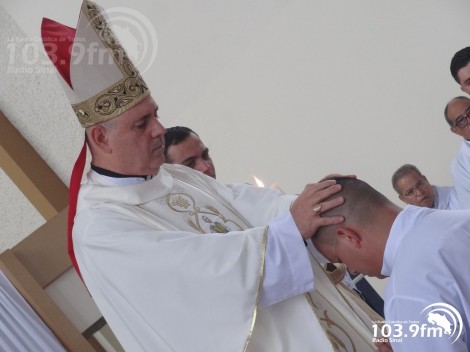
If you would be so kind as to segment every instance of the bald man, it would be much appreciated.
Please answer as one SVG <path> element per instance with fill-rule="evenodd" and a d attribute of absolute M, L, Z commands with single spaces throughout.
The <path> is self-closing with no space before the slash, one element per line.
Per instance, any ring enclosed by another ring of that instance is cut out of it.
<path fill-rule="evenodd" d="M 469 122 L 470 114 L 470 99 L 465 96 L 460 96 L 452 99 L 446 106 L 444 111 L 445 121 L 449 124 L 451 132 L 462 138 L 460 149 L 454 158 L 451 165 L 451 172 L 453 179 L 458 201 L 458 207 L 461 209 L 470 209 L 470 126 Z"/>

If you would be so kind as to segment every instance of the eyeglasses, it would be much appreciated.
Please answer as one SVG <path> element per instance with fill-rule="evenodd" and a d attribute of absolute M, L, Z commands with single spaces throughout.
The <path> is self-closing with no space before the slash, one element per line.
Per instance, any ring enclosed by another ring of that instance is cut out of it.
<path fill-rule="evenodd" d="M 415 185 L 414 187 L 407 190 L 403 195 L 404 197 L 411 198 L 415 196 L 417 190 L 422 191 L 424 190 L 427 184 L 427 181 L 423 178 L 421 178 Z"/>
<path fill-rule="evenodd" d="M 468 125 L 470 116 L 470 107 L 465 110 L 465 114 L 457 117 L 456 121 L 455 119 L 454 127 L 462 128 Z"/>

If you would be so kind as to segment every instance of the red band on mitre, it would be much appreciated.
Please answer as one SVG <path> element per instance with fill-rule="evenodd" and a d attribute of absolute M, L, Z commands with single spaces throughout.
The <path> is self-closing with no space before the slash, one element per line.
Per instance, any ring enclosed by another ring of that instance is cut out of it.
<path fill-rule="evenodd" d="M 70 74 L 71 51 L 75 36 L 76 30 L 47 18 L 43 18 L 41 28 L 42 41 L 46 52 L 51 61 L 57 69 L 60 74 L 65 81 L 73 90 Z"/>
<path fill-rule="evenodd" d="M 68 226 L 67 236 L 68 238 L 68 252 L 73 265 L 76 271 L 81 279 L 81 275 L 76 258 L 74 253 L 72 233 L 75 215 L 76 213 L 78 195 L 81 181 L 86 161 L 86 153 L 87 151 L 86 142 L 85 140 L 82 149 L 74 165 L 70 181 L 69 194 Z"/>

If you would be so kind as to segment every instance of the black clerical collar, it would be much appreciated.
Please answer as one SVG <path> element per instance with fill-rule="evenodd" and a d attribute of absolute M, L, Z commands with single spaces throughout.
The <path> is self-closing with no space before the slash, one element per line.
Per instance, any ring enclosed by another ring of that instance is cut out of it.
<path fill-rule="evenodd" d="M 91 169 L 96 172 L 102 175 L 110 177 L 119 178 L 142 178 L 146 180 L 147 180 L 148 177 L 147 176 L 137 175 L 126 175 L 118 173 L 105 169 L 98 167 L 92 164 L 91 165 Z"/>

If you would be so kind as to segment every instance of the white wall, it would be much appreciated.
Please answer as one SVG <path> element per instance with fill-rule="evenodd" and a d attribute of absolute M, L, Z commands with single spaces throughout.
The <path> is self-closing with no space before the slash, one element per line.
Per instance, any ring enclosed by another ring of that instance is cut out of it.
<path fill-rule="evenodd" d="M 98 2 L 106 8 L 129 7 L 148 17 L 158 36 L 158 53 L 152 66 L 143 74 L 160 106 L 162 121 L 166 126 L 187 125 L 197 131 L 211 150 L 219 179 L 225 182 L 251 182 L 253 173 L 267 184 L 278 183 L 286 192 L 300 192 L 305 184 L 333 172 L 356 174 L 400 204 L 391 186 L 390 179 L 392 172 L 403 163 L 415 163 L 434 184 L 451 184 L 449 165 L 460 141 L 458 137 L 451 134 L 443 118 L 443 107 L 451 97 L 462 94 L 449 74 L 449 63 L 454 52 L 468 45 L 470 2 L 463 0 L 426 0 L 406 1 L 360 0 L 314 1 L 310 0 L 198 1 L 103 0 Z M 4 57 L 1 73 L 0 106 L 66 183 L 81 141 L 80 128 L 70 112 L 57 114 L 58 109 L 49 109 L 50 102 L 40 98 L 46 89 L 55 93 L 61 108 L 67 105 L 55 81 L 43 77 L 29 84 L 28 105 L 18 110 L 18 85 L 30 78 L 23 74 L 7 74 L 3 69 L 7 64 Z M 41 19 L 44 15 L 74 27 L 81 1 L 49 0 L 38 5 L 34 0 L 3 0 L 2 5 L 19 27 L 14 31 L 2 21 L 1 53 L 5 53 L 5 38 L 12 34 L 38 38 Z M 50 111 L 36 123 L 37 115 L 28 113 L 35 105 Z M 65 120 L 66 128 L 54 129 L 58 119 Z M 0 196 L 3 212 L 8 201 Z M 63 151 L 64 140 L 68 141 L 69 148 Z M 17 229 L 3 229 L 9 234 Z"/>

